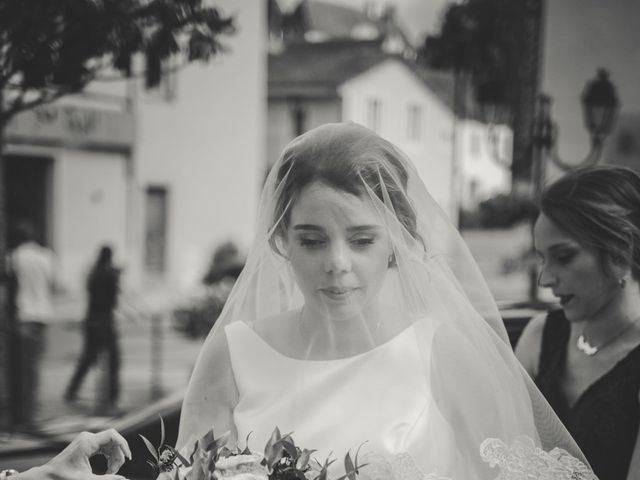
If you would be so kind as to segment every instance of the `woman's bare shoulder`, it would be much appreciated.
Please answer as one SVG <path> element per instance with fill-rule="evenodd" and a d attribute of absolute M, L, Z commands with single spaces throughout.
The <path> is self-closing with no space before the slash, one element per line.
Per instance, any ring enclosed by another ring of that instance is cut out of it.
<path fill-rule="evenodd" d="M 515 350 L 516 356 L 530 375 L 534 377 L 537 373 L 543 333 L 547 315 L 547 311 L 533 316 L 529 321 L 523 330 L 518 340 Z"/>

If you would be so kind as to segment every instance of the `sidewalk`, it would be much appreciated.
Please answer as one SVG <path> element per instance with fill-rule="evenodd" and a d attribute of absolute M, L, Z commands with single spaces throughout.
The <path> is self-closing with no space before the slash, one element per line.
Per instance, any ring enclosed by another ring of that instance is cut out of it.
<path fill-rule="evenodd" d="M 133 320 L 120 320 L 118 325 L 121 354 L 119 414 L 132 412 L 185 387 L 202 342 L 188 339 L 172 328 L 170 316 L 165 315 L 154 317 L 146 316 Z M 98 411 L 102 369 L 92 369 L 87 375 L 79 392 L 78 401 L 70 406 L 63 401 L 63 393 L 74 369 L 82 347 L 82 325 L 78 318 L 72 319 L 60 319 L 49 326 L 47 348 L 43 358 L 40 382 L 40 410 L 38 414 L 38 422 L 43 434 L 54 436 L 71 434 L 79 431 L 96 428 L 113 422 L 114 418 Z M 0 450 L 21 445 L 28 447 L 38 440 L 25 435 L 0 432 Z"/>

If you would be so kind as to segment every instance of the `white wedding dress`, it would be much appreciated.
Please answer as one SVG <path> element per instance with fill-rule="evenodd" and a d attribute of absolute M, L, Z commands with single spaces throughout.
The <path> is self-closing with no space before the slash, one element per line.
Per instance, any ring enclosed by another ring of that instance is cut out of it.
<path fill-rule="evenodd" d="M 361 453 L 369 463 L 373 455 L 391 460 L 399 455 L 410 455 L 423 472 L 450 473 L 456 464 L 456 451 L 452 435 L 427 391 L 426 377 L 413 327 L 409 327 L 387 342 L 362 354 L 335 360 L 299 360 L 288 357 L 277 351 L 244 322 L 236 322 L 225 327 L 233 372 L 239 394 L 239 400 L 233 415 L 239 441 L 249 436 L 248 446 L 254 451 L 261 452 L 276 426 L 284 433 L 292 433 L 297 445 L 303 448 L 316 449 L 315 458 L 322 462 L 329 456 L 337 459 L 336 469 L 342 468 L 343 457 L 350 450 L 352 457 L 362 444 Z M 417 446 L 430 445 L 429 451 L 418 451 Z"/>

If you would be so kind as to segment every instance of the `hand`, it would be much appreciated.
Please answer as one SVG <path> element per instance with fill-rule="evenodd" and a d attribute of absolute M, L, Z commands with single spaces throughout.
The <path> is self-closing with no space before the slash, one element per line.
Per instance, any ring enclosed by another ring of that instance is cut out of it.
<path fill-rule="evenodd" d="M 121 476 L 115 474 L 125 462 L 125 457 L 131 460 L 131 452 L 125 439 L 114 428 L 97 433 L 82 432 L 61 452 L 46 464 L 21 474 L 17 478 L 26 480 L 31 478 L 65 480 L 126 480 Z M 105 456 L 107 460 L 107 471 L 105 475 L 93 475 L 89 459 L 93 456 L 99 454 Z"/>

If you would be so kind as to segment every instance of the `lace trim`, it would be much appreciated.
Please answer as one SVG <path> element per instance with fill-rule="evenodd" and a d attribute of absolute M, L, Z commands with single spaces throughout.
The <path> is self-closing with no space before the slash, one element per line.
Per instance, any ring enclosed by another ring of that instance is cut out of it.
<path fill-rule="evenodd" d="M 494 480 L 520 480 L 524 479 L 547 480 L 598 480 L 592 471 L 582 462 L 563 449 L 557 448 L 547 452 L 536 446 L 533 440 L 525 435 L 516 438 L 511 446 L 496 438 L 488 438 L 480 445 L 480 452 L 482 459 L 492 467 L 499 469 L 499 473 Z M 426 474 L 422 472 L 411 455 L 404 453 L 398 454 L 390 459 L 386 459 L 382 455 L 374 453 L 368 453 L 362 456 L 362 462 L 368 464 L 361 469 L 359 478 L 363 480 L 453 480 L 449 477 L 440 476 L 437 472 Z"/>
<path fill-rule="evenodd" d="M 493 467 L 498 467 L 501 471 L 496 480 L 513 480 L 527 478 L 543 480 L 597 480 L 596 476 L 586 465 L 563 449 L 557 448 L 547 452 L 536 446 L 531 438 L 526 436 L 518 436 L 510 447 L 500 440 L 495 438 L 490 438 L 483 441 L 480 447 L 480 452 L 483 460 Z"/>

